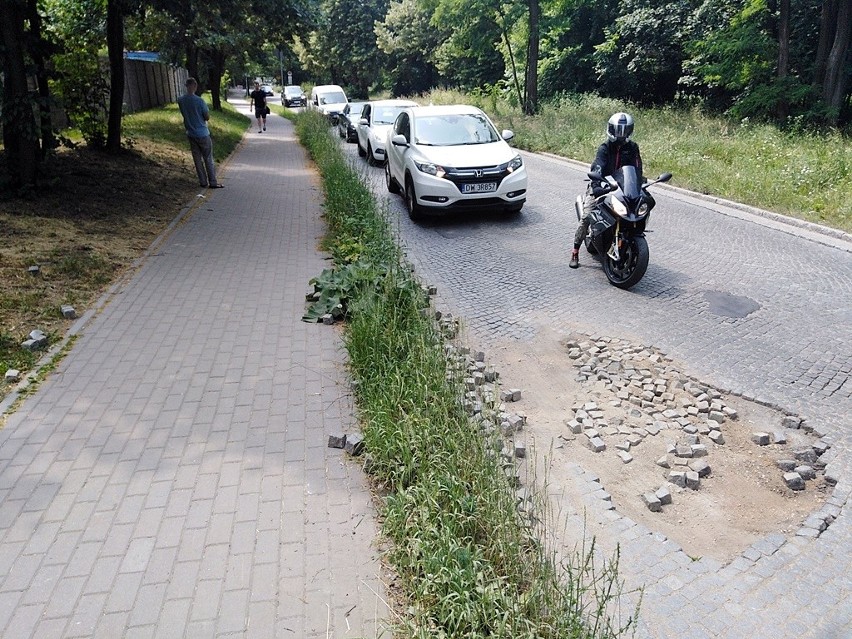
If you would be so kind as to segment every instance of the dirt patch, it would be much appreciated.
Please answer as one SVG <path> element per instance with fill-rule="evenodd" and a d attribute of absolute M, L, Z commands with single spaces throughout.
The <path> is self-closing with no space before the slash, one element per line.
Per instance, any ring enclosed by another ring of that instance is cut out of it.
<path fill-rule="evenodd" d="M 830 490 L 819 473 L 798 492 L 787 487 L 777 461 L 793 458 L 793 451 L 810 447 L 817 440 L 803 430 L 782 427 L 783 413 L 736 396 L 715 395 L 714 408 L 725 407 L 725 419 L 717 426 L 723 443 L 717 444 L 709 438 L 709 408 L 697 414 L 685 406 L 705 397 L 700 391 L 712 389 L 677 372 L 677 366 L 652 350 L 615 340 L 617 345 L 633 352 L 625 366 L 657 379 L 664 367 L 669 381 L 666 400 L 643 403 L 641 383 L 634 386 L 627 394 L 609 379 L 581 375 L 576 345 L 582 343 L 594 350 L 594 341 L 587 336 L 566 336 L 544 331 L 534 343 L 503 342 L 488 352 L 489 363 L 500 373 L 501 387 L 522 389 L 522 401 L 508 404 L 506 409 L 524 414 L 527 419 L 523 436 L 546 460 L 549 492 L 560 486 L 578 513 L 584 508 L 581 499 L 569 489 L 575 477 L 569 466 L 571 462 L 597 474 L 618 512 L 677 542 L 690 557 L 708 556 L 726 563 L 755 541 L 771 532 L 794 533 L 808 515 L 819 508 Z M 708 462 L 711 474 L 701 478 L 698 490 L 678 487 L 668 482 L 670 470 L 690 470 L 686 464 L 701 460 Z M 657 512 L 650 512 L 641 496 L 665 486 L 672 492 L 672 502 Z M 678 458 L 670 447 L 697 440 L 706 450 L 706 457 Z M 761 431 L 787 438 L 787 442 L 761 446 L 752 441 L 753 433 Z M 606 444 L 606 450 L 593 453 L 587 433 L 591 425 Z M 591 406 L 595 418 L 578 427 L 578 416 L 587 418 Z M 622 369 L 610 377 L 623 380 L 629 376 Z M 692 427 L 685 423 L 697 424 L 700 431 L 691 436 Z M 627 464 L 618 455 L 619 451 L 631 457 Z M 670 469 L 659 465 L 664 457 Z"/>

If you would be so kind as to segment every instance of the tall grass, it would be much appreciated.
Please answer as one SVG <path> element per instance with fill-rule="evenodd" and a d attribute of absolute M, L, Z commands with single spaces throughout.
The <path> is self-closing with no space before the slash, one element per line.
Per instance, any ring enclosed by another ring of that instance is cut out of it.
<path fill-rule="evenodd" d="M 345 338 L 369 460 L 368 469 L 385 494 L 382 511 L 383 531 L 393 542 L 389 557 L 401 583 L 397 636 L 470 638 L 499 637 L 552 639 L 613 637 L 619 635 L 608 614 L 616 594 L 617 574 L 612 563 L 602 574 L 596 574 L 591 551 L 559 563 L 518 510 L 512 482 L 499 464 L 488 428 L 473 422 L 463 406 L 463 369 L 447 357 L 448 348 L 432 313 L 428 312 L 428 299 L 397 247 L 385 218 L 357 173 L 345 159 L 322 117 L 307 113 L 296 117 L 297 131 L 322 173 L 326 198 L 325 215 L 329 225 L 328 249 L 351 261 L 353 237 L 360 240 L 361 251 L 356 259 L 385 263 L 379 278 L 358 288 Z M 341 240 L 347 249 L 337 250 Z"/>
<path fill-rule="evenodd" d="M 707 116 L 697 109 L 665 108 L 648 109 L 590 95 L 566 96 L 544 103 L 538 115 L 529 118 L 494 94 L 469 95 L 450 91 L 436 91 L 417 98 L 423 103 L 471 102 L 488 112 L 500 125 L 515 130 L 514 145 L 531 151 L 552 153 L 590 163 L 597 147 L 604 139 L 605 123 L 613 112 L 627 109 L 636 119 L 634 138 L 640 145 L 646 174 L 651 177 L 668 170 L 674 174 L 672 184 L 691 190 L 728 199 L 852 233 L 852 146 L 849 139 L 837 131 L 818 133 L 802 131 L 782 131 L 770 125 Z"/>

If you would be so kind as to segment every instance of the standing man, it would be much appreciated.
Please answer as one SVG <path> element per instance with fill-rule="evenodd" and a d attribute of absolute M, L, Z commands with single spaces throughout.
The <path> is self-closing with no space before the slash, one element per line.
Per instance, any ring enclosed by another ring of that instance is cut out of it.
<path fill-rule="evenodd" d="M 255 81 L 255 89 L 250 94 L 253 102 L 258 128 L 258 134 L 266 130 L 266 119 L 267 115 L 266 110 L 267 109 L 266 94 L 260 87 L 260 83 Z"/>
<path fill-rule="evenodd" d="M 194 162 L 200 187 L 223 188 L 224 186 L 217 181 L 213 157 L 212 141 L 207 123 L 209 119 L 209 111 L 206 102 L 196 94 L 198 86 L 197 80 L 191 77 L 186 80 L 187 93 L 178 99 L 178 105 L 182 115 Z"/>

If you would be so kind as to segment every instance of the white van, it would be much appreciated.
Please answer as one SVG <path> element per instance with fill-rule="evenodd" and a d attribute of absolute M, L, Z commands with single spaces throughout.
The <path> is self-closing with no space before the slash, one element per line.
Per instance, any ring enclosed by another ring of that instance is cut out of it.
<path fill-rule="evenodd" d="M 348 102 L 348 100 L 343 89 L 337 85 L 319 85 L 312 88 L 309 108 L 317 110 L 324 114 L 328 117 L 332 124 L 336 124 L 338 116 L 341 113 Z"/>

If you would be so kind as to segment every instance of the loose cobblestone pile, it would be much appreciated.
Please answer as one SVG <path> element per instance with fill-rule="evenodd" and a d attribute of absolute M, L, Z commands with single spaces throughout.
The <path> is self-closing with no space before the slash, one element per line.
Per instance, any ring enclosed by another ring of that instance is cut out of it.
<path fill-rule="evenodd" d="M 570 358 L 578 370 L 577 381 L 607 391 L 613 397 L 605 407 L 590 401 L 576 403 L 572 408 L 573 417 L 565 421 L 569 430 L 594 452 L 605 453 L 610 441 L 624 464 L 632 461 L 631 452 L 649 438 L 667 437 L 667 454 L 657 460 L 656 464 L 667 471 L 666 484 L 650 488 L 641 498 L 647 508 L 655 513 L 674 500 L 673 496 L 685 490 L 700 490 L 701 482 L 712 477 L 711 457 L 724 453 L 726 425 L 738 419 L 738 411 L 731 406 L 722 392 L 687 376 L 673 366 L 670 358 L 653 348 L 603 336 L 573 336 L 564 342 Z M 836 478 L 825 476 L 822 456 L 831 446 L 825 439 L 814 437 L 812 429 L 798 416 L 786 414 L 773 431 L 752 433 L 752 442 L 759 447 L 771 444 L 785 446 L 794 439 L 797 444 L 790 449 L 790 459 L 781 459 L 777 465 L 787 487 L 793 491 L 804 490 L 805 482 L 820 479 L 830 485 L 836 482 Z M 837 513 L 819 511 L 803 527 L 819 534 L 832 522 Z"/>

